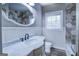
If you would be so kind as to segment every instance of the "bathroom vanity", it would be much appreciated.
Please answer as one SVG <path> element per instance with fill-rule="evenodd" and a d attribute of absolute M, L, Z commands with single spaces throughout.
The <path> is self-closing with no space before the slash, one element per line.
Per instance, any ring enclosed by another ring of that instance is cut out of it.
<path fill-rule="evenodd" d="M 23 42 L 18 42 L 14 44 L 7 47 L 4 47 L 3 49 L 3 53 L 7 53 L 9 57 L 10 56 L 21 56 L 34 55 L 41 55 L 43 50 L 44 53 L 43 47 L 44 43 L 44 41 L 45 37 L 41 36 L 34 36 L 30 38 L 30 39 Z M 40 54 L 36 53 L 38 52 L 42 52 Z M 34 54 L 29 54 L 32 53 Z"/>

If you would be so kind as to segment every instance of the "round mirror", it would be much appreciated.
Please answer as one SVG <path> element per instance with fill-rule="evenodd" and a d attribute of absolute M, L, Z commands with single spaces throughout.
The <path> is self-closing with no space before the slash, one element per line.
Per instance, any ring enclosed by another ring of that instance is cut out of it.
<path fill-rule="evenodd" d="M 5 13 L 7 18 L 9 19 L 8 20 L 13 22 L 18 25 L 23 26 L 28 26 L 32 25 L 35 21 L 35 11 L 31 6 L 27 4 L 15 3 L 9 3 L 5 4 L 5 6 L 8 5 L 8 10 L 7 8 L 3 8 L 4 13 Z M 8 16 L 7 15 L 8 12 Z M 6 11 L 7 10 L 9 11 Z"/>

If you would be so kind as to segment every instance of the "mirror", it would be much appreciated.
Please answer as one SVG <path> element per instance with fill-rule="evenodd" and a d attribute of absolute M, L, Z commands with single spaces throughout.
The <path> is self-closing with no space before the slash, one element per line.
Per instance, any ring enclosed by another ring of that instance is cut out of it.
<path fill-rule="evenodd" d="M 21 4 L 21 3 L 7 3 L 3 5 L 2 11 L 3 10 L 3 12 L 6 14 L 6 16 L 8 19 L 9 20 L 15 23 L 16 24 L 21 26 L 29 26 L 32 25 L 35 22 L 35 11 L 34 8 L 31 7 L 30 5 L 27 4 Z M 8 6 L 8 7 L 7 6 Z M 7 8 L 6 8 L 7 7 Z"/>

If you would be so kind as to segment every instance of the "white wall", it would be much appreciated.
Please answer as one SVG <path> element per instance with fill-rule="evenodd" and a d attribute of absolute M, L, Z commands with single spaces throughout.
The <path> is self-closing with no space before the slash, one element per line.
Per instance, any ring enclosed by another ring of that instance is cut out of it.
<path fill-rule="evenodd" d="M 45 6 L 44 8 L 44 12 L 55 11 L 63 10 L 65 6 L 65 3 L 53 3 L 55 4 Z"/>
<path fill-rule="evenodd" d="M 43 12 L 44 14 L 43 14 L 43 27 L 44 27 L 44 29 L 43 29 L 43 34 L 46 38 L 46 40 L 52 42 L 52 46 L 56 48 L 62 49 L 65 50 L 66 49 L 66 41 L 65 41 L 65 29 L 64 29 L 64 24 L 62 24 L 63 29 L 47 29 L 45 28 L 45 13 L 49 12 L 60 11 L 63 10 L 64 11 L 65 4 L 54 4 L 54 5 L 46 6 L 44 7 Z M 65 21 L 63 21 L 64 20 L 64 17 L 63 20 L 61 21 L 61 23 Z M 62 16 L 63 17 L 63 16 Z"/>
<path fill-rule="evenodd" d="M 2 43 L 6 43 L 10 42 L 15 41 L 23 37 L 24 37 L 24 36 L 27 32 L 30 36 L 33 35 L 41 35 L 41 28 L 39 27 L 2 27 Z"/>
<path fill-rule="evenodd" d="M 65 43 L 65 30 L 61 30 L 53 29 L 52 30 L 44 29 L 43 35 L 44 33 L 45 36 L 47 41 L 51 42 L 53 47 L 65 50 L 65 46 L 66 48 Z"/>

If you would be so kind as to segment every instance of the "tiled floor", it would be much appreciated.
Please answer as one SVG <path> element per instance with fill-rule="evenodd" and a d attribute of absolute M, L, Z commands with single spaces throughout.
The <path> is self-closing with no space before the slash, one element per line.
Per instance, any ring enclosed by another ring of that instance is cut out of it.
<path fill-rule="evenodd" d="M 40 49 L 37 49 L 30 53 L 28 56 L 66 56 L 66 52 L 64 50 L 53 48 L 51 48 L 51 53 L 45 53 L 44 51 L 44 54 L 40 55 L 42 52 L 39 51 L 41 51 L 41 47 Z"/>
<path fill-rule="evenodd" d="M 45 54 L 48 56 L 66 56 L 66 52 L 64 50 L 53 48 L 51 48 L 51 53 L 49 54 Z"/>

